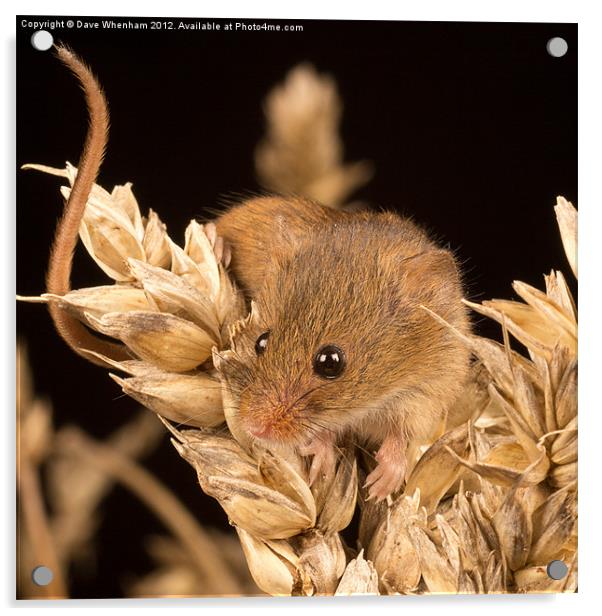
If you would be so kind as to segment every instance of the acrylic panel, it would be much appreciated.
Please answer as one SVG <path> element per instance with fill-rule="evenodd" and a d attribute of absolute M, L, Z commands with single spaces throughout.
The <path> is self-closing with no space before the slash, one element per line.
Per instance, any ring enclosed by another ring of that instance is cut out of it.
<path fill-rule="evenodd" d="M 523 593 L 575 592 L 577 578 L 577 24 L 482 23 L 19 16 L 17 20 L 17 598 L 66 598 Z"/>

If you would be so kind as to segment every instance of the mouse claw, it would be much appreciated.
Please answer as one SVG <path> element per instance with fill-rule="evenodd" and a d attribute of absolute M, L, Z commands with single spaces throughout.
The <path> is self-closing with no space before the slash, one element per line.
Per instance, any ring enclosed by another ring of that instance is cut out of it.
<path fill-rule="evenodd" d="M 368 476 L 363 488 L 368 489 L 369 494 L 366 501 L 375 500 L 376 504 L 380 502 L 392 491 L 394 487 L 391 483 L 390 479 L 380 463 Z"/>
<path fill-rule="evenodd" d="M 369 495 L 366 500 L 376 499 L 377 504 L 382 501 L 402 486 L 405 476 L 407 465 L 405 453 L 399 442 L 391 437 L 385 440 L 375 457 L 378 463 L 376 468 L 367 476 L 364 488 L 369 490 Z"/>
<path fill-rule="evenodd" d="M 320 476 L 324 476 L 333 472 L 336 464 L 336 455 L 332 442 L 315 438 L 310 444 L 299 448 L 299 453 L 304 456 L 313 456 L 310 468 L 308 482 L 311 487 Z"/>
<path fill-rule="evenodd" d="M 362 487 L 365 489 L 367 489 L 379 479 L 382 475 L 382 466 L 377 466 L 367 477 Z"/>

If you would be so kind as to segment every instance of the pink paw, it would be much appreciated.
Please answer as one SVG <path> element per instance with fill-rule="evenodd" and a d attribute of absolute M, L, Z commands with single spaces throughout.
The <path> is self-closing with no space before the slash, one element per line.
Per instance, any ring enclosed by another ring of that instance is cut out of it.
<path fill-rule="evenodd" d="M 401 450 L 397 447 L 393 447 L 389 441 L 385 440 L 383 444 L 375 456 L 378 463 L 376 467 L 367 477 L 364 487 L 369 489 L 369 495 L 368 500 L 375 499 L 378 503 L 400 488 L 404 481 L 407 465 L 405 451 Z"/>
<path fill-rule="evenodd" d="M 334 471 L 336 463 L 336 455 L 332 441 L 315 438 L 307 445 L 299 448 L 299 453 L 304 456 L 313 456 L 309 473 L 309 486 L 313 485 L 317 478 L 321 475 L 325 476 Z"/>

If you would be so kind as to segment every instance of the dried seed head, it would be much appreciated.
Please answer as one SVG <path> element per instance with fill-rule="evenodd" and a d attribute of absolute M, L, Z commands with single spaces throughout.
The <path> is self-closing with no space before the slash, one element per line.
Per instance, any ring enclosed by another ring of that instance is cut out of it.
<path fill-rule="evenodd" d="M 460 474 L 460 458 L 467 454 L 469 449 L 468 432 L 467 425 L 461 425 L 441 437 L 427 449 L 414 468 L 406 483 L 405 493 L 411 495 L 419 489 L 422 504 L 430 515 L 435 510 L 440 500 L 454 483 Z"/>
<path fill-rule="evenodd" d="M 232 437 L 221 437 L 197 431 L 180 432 L 170 428 L 178 440 L 174 440 L 174 445 L 182 456 L 196 469 L 200 484 L 204 491 L 218 500 L 233 523 L 261 539 L 281 539 L 294 536 L 315 525 L 316 519 L 315 503 L 307 485 L 290 464 L 266 452 L 263 456 L 260 466 Z"/>
<path fill-rule="evenodd" d="M 526 564 L 531 546 L 532 534 L 533 530 L 531 513 L 527 509 L 524 498 L 524 489 L 511 490 L 493 518 L 493 524 L 497 534 L 503 554 L 511 570 L 518 570 Z"/>
<path fill-rule="evenodd" d="M 176 315 L 197 325 L 211 336 L 216 345 L 220 340 L 220 329 L 215 305 L 208 296 L 175 274 L 166 270 L 131 258 L 128 263 L 133 276 L 143 287 L 149 302 L 157 311 Z"/>
<path fill-rule="evenodd" d="M 166 371 L 185 372 L 196 368 L 210 356 L 214 341 L 205 331 L 190 322 L 170 314 L 146 311 L 132 311 L 123 313 L 108 313 L 97 319 L 87 312 L 84 316 L 93 328 L 102 333 L 121 340 L 140 358 Z"/>
<path fill-rule="evenodd" d="M 355 511 L 358 488 L 357 462 L 353 450 L 348 448 L 342 448 L 334 476 L 319 477 L 311 487 L 319 514 L 317 525 L 325 534 L 332 533 L 342 530 L 348 526 Z"/>
<path fill-rule="evenodd" d="M 143 290 L 127 285 L 96 286 L 72 291 L 62 296 L 47 293 L 40 296 L 47 301 L 56 301 L 62 307 L 69 311 L 80 320 L 85 321 L 86 313 L 98 318 L 108 313 L 136 311 L 143 311 L 151 309 Z"/>
<path fill-rule="evenodd" d="M 188 226 L 185 232 L 185 245 L 184 250 L 185 254 L 189 256 L 196 265 L 208 288 L 209 296 L 214 300 L 220 287 L 220 279 L 218 267 L 218 260 L 214 251 L 213 246 L 204 231 L 203 226 L 193 220 Z"/>
<path fill-rule="evenodd" d="M 292 594 L 295 583 L 299 576 L 298 565 L 299 559 L 287 542 L 282 540 L 262 540 L 255 537 L 242 528 L 237 526 L 236 530 L 252 576 L 258 587 L 265 592 L 274 596 L 288 596 Z"/>
<path fill-rule="evenodd" d="M 144 236 L 142 241 L 148 263 L 155 266 L 163 268 L 169 268 L 171 263 L 171 253 L 170 246 L 165 224 L 161 222 L 159 216 L 150 208 L 145 227 Z"/>
<path fill-rule="evenodd" d="M 367 551 L 367 556 L 373 563 L 381 582 L 382 589 L 403 594 L 414 592 L 418 587 L 422 573 L 418 556 L 410 529 L 415 527 L 426 528 L 427 519 L 426 510 L 420 506 L 421 495 L 419 489 L 411 496 L 401 495 L 391 507 L 375 532 Z"/>
<path fill-rule="evenodd" d="M 577 217 L 577 211 L 573 205 L 563 197 L 559 196 L 555 208 L 558 224 L 565 252 L 570 265 L 575 277 L 578 277 L 577 262 L 577 236 L 578 232 Z"/>
<path fill-rule="evenodd" d="M 343 574 L 346 564 L 346 559 L 340 537 L 336 532 L 325 535 L 316 528 L 301 534 L 294 541 L 299 557 L 299 569 L 312 581 L 312 595 L 334 595 L 339 580 Z"/>
<path fill-rule="evenodd" d="M 546 564 L 552 560 L 560 558 L 562 554 L 569 550 L 568 545 L 576 528 L 577 520 L 577 507 L 575 485 L 569 485 L 550 495 L 535 511 L 533 515 L 533 543 L 528 562 L 532 564 Z"/>
<path fill-rule="evenodd" d="M 266 113 L 268 121 L 268 132 L 266 138 L 257 148 L 255 158 L 257 171 L 261 181 L 268 189 L 285 194 L 297 193 L 332 206 L 340 205 L 354 190 L 368 181 L 372 175 L 371 165 L 364 162 L 346 165 L 342 161 L 343 147 L 338 131 L 342 106 L 333 79 L 326 75 L 318 75 L 312 66 L 303 63 L 289 72 L 284 83 L 272 91 L 266 100 Z"/>
<path fill-rule="evenodd" d="M 363 550 L 361 550 L 357 557 L 349 562 L 336 590 L 335 595 L 379 595 L 378 582 L 378 575 L 371 561 L 363 559 Z"/>
<path fill-rule="evenodd" d="M 123 391 L 147 408 L 164 417 L 180 424 L 208 428 L 214 427 L 222 424 L 225 420 L 222 407 L 221 387 L 219 382 L 205 373 L 198 373 L 194 375 L 186 375 L 159 371 L 138 377 L 123 379 L 111 374 L 111 378 L 121 386 Z"/>
<path fill-rule="evenodd" d="M 419 567 L 423 579 L 429 591 L 435 593 L 456 593 L 460 591 L 458 580 L 459 571 L 455 570 L 449 558 L 440 551 L 430 537 L 425 529 L 415 526 L 408 526 L 408 532 L 411 542 L 418 557 Z"/>

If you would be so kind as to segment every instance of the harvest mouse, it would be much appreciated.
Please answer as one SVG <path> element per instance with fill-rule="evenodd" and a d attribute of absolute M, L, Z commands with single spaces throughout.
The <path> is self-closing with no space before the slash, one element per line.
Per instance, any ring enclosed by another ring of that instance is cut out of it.
<path fill-rule="evenodd" d="M 356 441 L 378 449 L 376 469 L 367 477 L 370 495 L 380 500 L 400 487 L 406 474 L 406 448 L 411 438 L 427 439 L 438 421 L 460 392 L 469 367 L 469 354 L 464 345 L 421 306 L 432 310 L 461 332 L 468 333 L 469 327 L 458 268 L 451 252 L 438 247 L 416 224 L 393 213 L 337 211 L 299 197 L 267 197 L 251 199 L 231 209 L 216 220 L 217 231 L 232 248 L 231 272 L 255 304 L 259 318 L 252 328 L 243 330 L 241 343 L 254 358 L 234 379 L 240 392 L 240 421 L 254 438 L 263 442 L 296 447 L 303 455 L 313 455 L 309 482 L 333 462 L 336 440 L 349 431 Z"/>
<path fill-rule="evenodd" d="M 232 251 L 231 274 L 257 308 L 257 322 L 240 334 L 249 359 L 245 370 L 238 375 L 241 425 L 259 442 L 294 448 L 303 455 L 311 456 L 310 483 L 334 462 L 336 442 L 345 433 L 376 451 L 377 467 L 367 476 L 370 497 L 381 500 L 401 487 L 405 476 L 407 442 L 427 436 L 460 392 L 469 367 L 469 353 L 459 339 L 424 309 L 430 309 L 464 334 L 470 330 L 458 267 L 451 252 L 436 245 L 418 225 L 393 213 L 337 211 L 300 197 L 269 197 L 252 198 L 228 210 L 215 221 L 216 230 Z M 57 54 L 82 82 L 90 114 L 90 126 L 76 179 L 53 245 L 47 280 L 48 292 L 58 294 L 69 292 L 72 258 L 80 221 L 106 145 L 108 121 L 107 103 L 95 78 L 79 58 L 65 47 L 58 47 Z M 49 304 L 57 328 L 70 347 L 92 349 L 116 359 L 124 358 L 124 349 L 97 338 L 56 304 Z"/>

